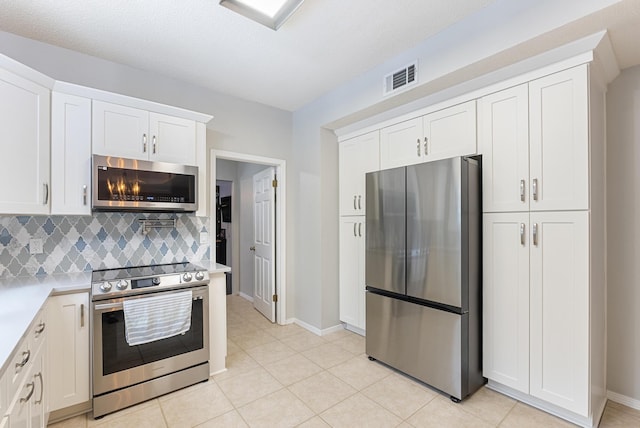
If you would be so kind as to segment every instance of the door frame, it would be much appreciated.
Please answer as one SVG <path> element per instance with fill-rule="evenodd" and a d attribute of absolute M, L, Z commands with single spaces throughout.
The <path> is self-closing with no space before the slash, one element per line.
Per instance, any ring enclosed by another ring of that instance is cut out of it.
<path fill-rule="evenodd" d="M 278 182 L 278 188 L 275 205 L 276 212 L 275 225 L 276 229 L 275 240 L 276 273 L 274 286 L 277 291 L 278 299 L 276 303 L 276 323 L 282 325 L 286 324 L 286 204 L 286 161 L 282 159 L 272 158 L 222 150 L 211 149 L 210 182 L 216 182 L 216 164 L 219 159 L 270 166 L 274 167 Z M 215 230 L 215 215 L 216 211 L 215 202 L 215 186 L 210 187 L 210 230 Z M 215 260 L 215 233 L 210 233 L 211 260 Z"/>

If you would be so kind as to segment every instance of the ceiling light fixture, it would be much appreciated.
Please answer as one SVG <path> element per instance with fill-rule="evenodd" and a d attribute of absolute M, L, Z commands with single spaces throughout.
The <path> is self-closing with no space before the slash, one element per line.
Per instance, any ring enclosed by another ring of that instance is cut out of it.
<path fill-rule="evenodd" d="M 275 30 L 276 30 L 294 13 L 304 0 L 220 0 L 220 5 L 225 7 L 248 18 Z"/>

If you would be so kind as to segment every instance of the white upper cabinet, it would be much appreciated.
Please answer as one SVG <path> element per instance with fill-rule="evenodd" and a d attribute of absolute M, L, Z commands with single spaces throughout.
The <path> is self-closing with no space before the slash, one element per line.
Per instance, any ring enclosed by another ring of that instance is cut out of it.
<path fill-rule="evenodd" d="M 422 118 L 418 118 L 399 123 L 380 129 L 380 165 L 382 169 L 397 167 L 419 163 L 424 161 L 423 156 L 423 127 Z"/>
<path fill-rule="evenodd" d="M 477 154 L 476 117 L 476 100 L 467 102 L 434 112 L 423 117 L 424 146 L 423 153 L 426 161 L 436 160 L 460 156 Z"/>
<path fill-rule="evenodd" d="M 0 68 L 0 157 L 2 164 L 0 171 L 0 214 L 49 214 L 50 184 L 50 90 L 32 81 Z"/>
<path fill-rule="evenodd" d="M 574 210 L 589 209 L 589 140 L 588 75 L 587 66 L 583 65 L 538 79 L 524 85 L 508 89 L 482 98 L 479 103 L 479 141 L 480 151 L 483 155 L 483 212 Z"/>
<path fill-rule="evenodd" d="M 93 101 L 93 153 L 103 155 L 192 165 L 196 165 L 196 130 L 195 121 L 161 114 L 126 106 L 99 101 Z"/>
<path fill-rule="evenodd" d="M 529 82 L 530 155 L 530 209 L 534 211 L 555 210 L 580 210 L 589 208 L 589 103 L 588 68 L 586 64 Z"/>
<path fill-rule="evenodd" d="M 55 215 L 91 215 L 91 200 L 90 196 L 91 180 L 91 99 L 56 92 L 52 93 L 51 153 L 52 187 L 51 213 Z"/>
<path fill-rule="evenodd" d="M 339 183 L 340 215 L 364 215 L 366 198 L 365 191 L 365 173 L 379 170 L 379 134 L 377 130 L 373 132 L 344 141 L 339 144 Z"/>
<path fill-rule="evenodd" d="M 437 111 L 424 116 L 389 126 L 380 130 L 380 163 L 382 169 L 397 167 L 458 156 L 475 154 L 477 150 L 476 123 L 476 112 L 475 99 L 468 102 Z"/>
<path fill-rule="evenodd" d="M 149 159 L 149 112 L 131 107 L 97 101 L 93 101 L 93 122 L 92 141 L 93 153 L 108 156 L 113 156 L 145 160 Z"/>
<path fill-rule="evenodd" d="M 486 96 L 479 100 L 479 136 L 479 150 L 483 155 L 483 212 L 490 212 L 529 211 L 529 205 L 529 124 L 528 85 L 525 84 Z"/>
<path fill-rule="evenodd" d="M 196 125 L 195 121 L 157 113 L 149 112 L 149 133 L 151 137 L 149 159 L 157 161 L 189 165 L 196 165 Z"/>

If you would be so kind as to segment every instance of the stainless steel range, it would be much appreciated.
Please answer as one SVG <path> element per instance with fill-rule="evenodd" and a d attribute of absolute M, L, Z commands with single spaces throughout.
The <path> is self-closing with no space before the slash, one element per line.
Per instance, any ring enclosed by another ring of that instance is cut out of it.
<path fill-rule="evenodd" d="M 207 270 L 189 263 L 168 264 L 92 271 L 93 347 L 93 414 L 95 418 L 190 385 L 209 379 L 209 334 L 208 293 L 209 275 Z"/>

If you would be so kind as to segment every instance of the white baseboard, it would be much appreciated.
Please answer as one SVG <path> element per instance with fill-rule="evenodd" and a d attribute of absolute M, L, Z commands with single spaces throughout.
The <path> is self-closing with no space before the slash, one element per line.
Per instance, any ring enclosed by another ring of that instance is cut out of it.
<path fill-rule="evenodd" d="M 606 400 L 602 400 L 603 402 L 599 409 L 594 409 L 594 414 L 589 417 L 585 417 L 572 412 L 542 400 L 516 390 L 496 382 L 489 380 L 487 384 L 488 388 L 496 391 L 529 405 L 585 428 L 589 428 L 597 426 L 602 416 Z"/>
<path fill-rule="evenodd" d="M 626 406 L 640 411 L 640 400 L 636 399 L 611 391 L 607 391 L 607 398 L 612 401 Z"/>
<path fill-rule="evenodd" d="M 250 296 L 242 292 L 239 292 L 238 295 L 243 298 L 253 303 L 254 299 L 253 296 Z"/>
<path fill-rule="evenodd" d="M 362 329 L 351 325 L 346 323 L 344 325 L 344 329 L 348 330 L 357 334 L 364 337 L 366 336 L 365 330 Z"/>
<path fill-rule="evenodd" d="M 217 371 L 213 372 L 210 373 L 210 377 L 212 377 L 221 373 L 223 373 L 227 371 L 227 369 L 226 367 L 222 369 Z"/>
<path fill-rule="evenodd" d="M 295 318 L 287 320 L 286 324 L 294 323 L 307 330 L 319 336 L 323 336 L 337 331 L 343 330 L 344 328 L 341 324 L 324 329 L 319 329 L 305 322 Z"/>

